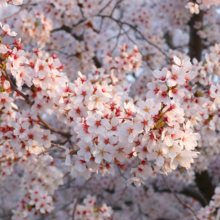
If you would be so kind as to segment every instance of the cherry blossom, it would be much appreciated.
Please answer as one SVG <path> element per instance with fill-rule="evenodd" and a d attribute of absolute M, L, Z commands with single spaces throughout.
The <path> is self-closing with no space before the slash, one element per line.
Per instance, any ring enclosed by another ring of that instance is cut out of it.
<path fill-rule="evenodd" d="M 99 220 L 156 219 L 219 219 L 220 213 L 219 195 L 220 127 L 219 123 L 220 91 L 219 77 L 220 73 L 219 16 L 218 9 L 219 1 L 177 1 L 173 0 L 133 1 L 55 0 L 40 0 L 24 1 L 24 6 L 21 0 L 0 1 L 2 21 L 0 25 L 0 144 L 0 218 L 17 220 L 52 219 Z"/>

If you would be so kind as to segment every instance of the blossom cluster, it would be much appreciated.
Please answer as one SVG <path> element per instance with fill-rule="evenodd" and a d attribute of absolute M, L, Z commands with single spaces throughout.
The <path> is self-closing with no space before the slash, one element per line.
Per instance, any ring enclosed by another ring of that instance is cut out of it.
<path fill-rule="evenodd" d="M 156 81 L 148 84 L 149 89 L 145 101 L 139 100 L 133 100 L 128 97 L 127 88 L 117 86 L 109 85 L 113 79 L 107 75 L 99 75 L 89 76 L 88 80 L 81 75 L 70 88 L 77 88 L 72 91 L 68 97 L 68 106 L 64 110 L 66 113 L 66 122 L 71 129 L 72 136 L 76 132 L 75 140 L 78 147 L 77 156 L 73 156 L 72 161 L 70 156 L 71 152 L 67 149 L 67 155 L 66 164 L 71 167 L 71 173 L 75 176 L 82 175 L 86 177 L 90 177 L 90 170 L 94 172 L 98 170 L 105 173 L 107 171 L 113 174 L 112 163 L 113 162 L 122 169 L 126 160 L 132 160 L 136 157 L 137 162 L 135 167 L 130 170 L 134 177 L 138 176 L 144 179 L 158 172 L 169 172 L 180 165 L 188 169 L 193 161 L 193 158 L 197 157 L 197 153 L 193 151 L 197 145 L 199 135 L 193 132 L 190 121 L 185 121 L 184 114 L 184 109 L 181 109 L 180 104 L 187 95 L 187 90 L 180 87 L 195 76 L 191 70 L 192 66 L 188 59 L 181 62 L 176 56 L 175 61 L 177 65 L 173 65 L 171 72 L 164 68 L 162 71 L 155 70 L 154 74 Z M 185 76 L 179 73 L 185 73 Z"/>
<path fill-rule="evenodd" d="M 21 5 L 23 2 L 23 0 L 11 0 L 9 1 L 5 0 L 1 0 L 0 3 L 0 7 L 5 7 L 9 4 L 7 3 L 10 2 L 14 5 Z"/>
<path fill-rule="evenodd" d="M 2 74 L 3 78 L 1 100 L 2 114 L 12 115 L 12 98 L 7 94 L 14 90 L 19 93 L 13 97 L 17 99 L 23 99 L 30 107 L 30 113 L 22 114 L 15 108 L 14 118 L 7 118 L 2 124 L 2 139 L 6 140 L 2 146 L 9 144 L 13 147 L 13 152 L 18 158 L 24 156 L 28 158 L 30 153 L 38 154 L 49 148 L 51 142 L 57 138 L 48 131 L 43 131 L 37 121 L 31 117 L 35 115 L 39 117 L 39 111 L 46 113 L 49 109 L 70 128 L 71 139 L 77 147 L 77 155 L 71 156 L 71 149 L 66 149 L 67 155 L 66 164 L 71 170 L 71 175 L 75 177 L 82 176 L 89 178 L 92 172 L 98 171 L 103 173 L 107 172 L 114 174 L 113 163 L 121 169 L 125 168 L 125 161 L 131 161 L 136 160 L 136 166 L 130 169 L 132 176 L 128 181 L 128 185 L 134 181 L 135 185 L 140 186 L 140 178 L 144 179 L 157 173 L 166 173 L 176 169 L 178 165 L 189 168 L 197 154 L 194 150 L 200 135 L 193 132 L 190 121 L 185 121 L 184 112 L 180 105 L 188 91 L 180 87 L 194 78 L 195 74 L 191 71 L 192 66 L 188 59 L 181 61 L 176 57 L 174 59 L 175 63 L 170 71 L 165 68 L 160 71 L 154 70 L 155 82 L 148 83 L 148 91 L 145 100 L 133 100 L 128 93 L 128 86 L 117 84 L 117 79 L 112 71 L 111 75 L 103 74 L 100 69 L 93 75 L 85 76 L 79 73 L 79 78 L 73 83 L 69 82 L 65 75 L 58 71 L 63 68 L 56 56 L 45 59 L 33 58 L 39 56 L 37 50 L 27 58 L 21 47 L 20 41 L 16 41 L 10 46 L 1 45 L 0 51 L 4 59 Z M 31 200 L 29 204 L 33 205 L 43 213 L 52 210 L 52 206 L 46 207 L 47 203 L 41 208 L 42 204 Z M 4 35 L 16 35 L 5 24 L 2 28 Z M 15 86 L 6 71 L 9 70 L 16 80 L 19 91 L 15 90 Z M 10 158 L 9 153 L 1 152 L 6 158 Z M 24 83 L 31 89 L 22 89 Z M 51 197 L 48 197 L 48 202 L 51 206 Z M 48 195 L 43 193 L 38 195 L 43 196 Z M 127 64 L 124 61 L 123 69 Z M 29 187 L 34 190 L 34 186 Z"/>
<path fill-rule="evenodd" d="M 87 197 L 83 200 L 83 204 L 85 205 L 78 205 L 76 206 L 75 217 L 76 220 L 80 220 L 82 219 L 89 220 L 93 220 L 97 219 L 104 220 L 109 218 L 110 217 L 111 217 L 112 212 L 111 207 L 106 206 L 106 204 L 101 205 L 103 206 L 98 206 L 96 201 L 96 197 L 94 196 L 87 195 Z"/>
<path fill-rule="evenodd" d="M 208 205 L 200 210 L 198 214 L 199 218 L 202 219 L 208 219 L 210 218 L 215 219 L 219 219 L 220 217 L 220 209 L 219 211 L 220 203 L 219 205 L 220 197 L 220 188 L 219 186 L 215 188 L 215 191 L 211 201 L 210 201 L 209 205 Z"/>
<path fill-rule="evenodd" d="M 210 8 L 212 4 L 215 4 L 217 7 L 220 3 L 220 1 L 218 0 L 211 1 L 209 0 L 196 0 L 196 2 L 189 1 L 186 6 L 186 8 L 190 9 L 190 11 L 192 14 L 196 13 L 194 14 L 199 14 L 200 10 L 204 9 L 205 8 Z"/>
<path fill-rule="evenodd" d="M 177 203 L 172 191 L 178 194 L 180 199 L 191 206 L 201 219 L 218 219 L 219 211 L 219 188 L 216 188 L 215 194 L 209 206 L 199 209 L 205 204 L 196 187 L 196 177 L 205 170 L 210 175 L 215 175 L 212 184 L 218 183 L 220 174 L 218 169 L 220 148 L 219 134 L 220 128 L 219 100 L 220 50 L 219 40 L 218 11 L 206 1 L 189 2 L 185 8 L 186 1 L 167 0 L 163 1 L 154 0 L 130 1 L 59 0 L 33 1 L 17 14 L 4 20 L 0 25 L 0 117 L 0 179 L 1 185 L 0 192 L 7 201 L 5 206 L 3 198 L 0 204 L 14 220 L 74 218 L 78 220 L 87 219 L 134 219 L 138 217 L 145 219 L 171 218 L 176 219 L 194 219 L 193 213 L 188 212 L 181 203 Z M 190 12 L 198 14 L 202 7 L 211 7 L 204 15 L 204 22 L 196 24 L 195 28 L 207 49 L 202 60 L 190 59 L 186 54 L 188 41 Z M 22 1 L 0 1 L 0 6 L 11 5 L 3 10 L 5 14 L 13 7 L 10 3 L 21 5 Z M 211 1 L 217 5 L 219 1 Z M 7 189 L 4 193 L 3 186 Z"/>

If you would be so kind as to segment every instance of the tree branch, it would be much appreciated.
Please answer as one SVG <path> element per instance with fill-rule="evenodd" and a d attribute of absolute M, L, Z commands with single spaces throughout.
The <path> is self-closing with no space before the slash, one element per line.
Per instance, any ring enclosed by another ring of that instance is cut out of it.
<path fill-rule="evenodd" d="M 197 35 L 198 29 L 195 29 L 195 27 L 196 23 L 200 22 L 201 24 L 203 21 L 203 9 L 202 11 L 201 9 L 199 14 L 193 14 L 189 22 L 190 29 L 190 33 L 189 50 L 189 55 L 191 59 L 195 58 L 199 61 L 201 60 L 201 56 L 203 48 L 202 40 L 198 34 Z M 194 0 L 193 2 L 195 2 Z"/>
<path fill-rule="evenodd" d="M 31 0 L 29 0 L 27 4 L 21 7 L 19 11 L 11 15 L 0 20 L 0 22 L 2 22 L 10 18 L 11 18 L 20 13 L 20 12 L 28 7 L 29 7 L 30 3 L 31 5 Z"/>
<path fill-rule="evenodd" d="M 70 137 L 71 136 L 70 133 L 60 131 L 55 129 L 51 126 L 41 117 L 39 113 L 38 112 L 37 116 L 40 122 L 42 122 L 46 128 L 50 130 L 55 133 L 59 134 L 63 136 Z"/>
<path fill-rule="evenodd" d="M 110 16 L 104 15 L 96 15 L 99 17 L 108 18 L 114 21 L 119 25 L 126 25 L 128 26 L 135 31 L 140 35 L 142 39 L 152 46 L 154 47 L 162 53 L 166 58 L 170 60 L 170 57 L 160 48 L 156 45 L 152 43 L 152 42 L 145 38 L 141 31 L 140 31 L 134 26 L 129 23 L 123 21 L 123 22 L 114 18 Z"/>
<path fill-rule="evenodd" d="M 29 96 L 27 95 L 26 95 L 19 90 L 14 84 L 10 78 L 10 77 L 7 71 L 1 69 L 1 70 L 5 77 L 10 83 L 11 87 L 12 90 L 16 92 L 21 96 L 24 98 L 28 105 L 29 104 L 31 107 L 33 104 L 34 103 L 29 100 Z M 55 129 L 51 126 L 41 117 L 39 113 L 38 112 L 37 116 L 39 120 L 44 126 L 45 127 L 51 131 L 55 133 L 59 134 L 63 136 L 65 136 L 69 138 L 71 136 L 70 133 L 66 133 L 66 132 L 59 131 Z"/>
<path fill-rule="evenodd" d="M 191 207 L 183 202 L 179 197 L 172 189 L 168 184 L 163 174 L 162 177 L 166 185 L 178 201 L 186 208 L 190 210 L 197 220 L 201 220 L 200 219 L 196 214 L 192 208 L 191 210 Z"/>
<path fill-rule="evenodd" d="M 82 193 L 82 192 L 90 180 L 91 180 L 95 173 L 93 173 L 89 179 L 85 181 L 85 182 L 82 186 L 76 199 L 76 201 L 73 208 L 72 219 L 73 220 L 75 220 L 75 214 L 77 205 L 79 201 L 80 197 Z"/>

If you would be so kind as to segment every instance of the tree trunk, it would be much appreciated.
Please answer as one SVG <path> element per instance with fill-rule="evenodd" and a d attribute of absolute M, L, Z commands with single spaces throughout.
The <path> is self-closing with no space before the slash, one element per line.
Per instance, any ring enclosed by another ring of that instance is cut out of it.
<path fill-rule="evenodd" d="M 189 54 L 191 61 L 194 57 L 195 58 L 199 61 L 201 61 L 201 57 L 203 48 L 202 40 L 198 34 L 197 33 L 198 30 L 194 28 L 194 25 L 198 22 L 203 23 L 203 11 L 201 10 L 199 14 L 193 14 L 189 22 L 190 30 L 189 50 Z M 214 193 L 214 187 L 212 184 L 212 178 L 209 176 L 208 171 L 204 171 L 200 173 L 196 173 L 196 177 L 195 181 L 200 191 L 208 202 L 210 201 Z M 191 1 L 194 2 L 195 2 L 195 0 Z"/>
<path fill-rule="evenodd" d="M 201 10 L 199 14 L 193 14 L 189 22 L 190 29 L 190 33 L 189 50 L 189 55 L 191 59 L 195 58 L 199 61 L 201 60 L 202 48 L 203 50 L 202 40 L 198 34 L 197 33 L 198 30 L 194 28 L 195 24 L 198 22 L 202 23 L 203 21 L 203 11 Z"/>

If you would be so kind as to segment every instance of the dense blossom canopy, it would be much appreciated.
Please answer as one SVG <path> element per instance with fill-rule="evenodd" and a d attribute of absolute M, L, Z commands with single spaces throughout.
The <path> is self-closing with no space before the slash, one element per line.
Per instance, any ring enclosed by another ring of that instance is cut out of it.
<path fill-rule="evenodd" d="M 198 0 L 194 1 L 180 0 L 26 0 L 0 0 L 1 14 L 0 36 L 0 219 L 7 220 L 61 220 L 128 220 L 132 219 L 153 220 L 165 219 L 206 220 L 220 220 L 220 134 L 220 28 L 219 0 Z"/>

